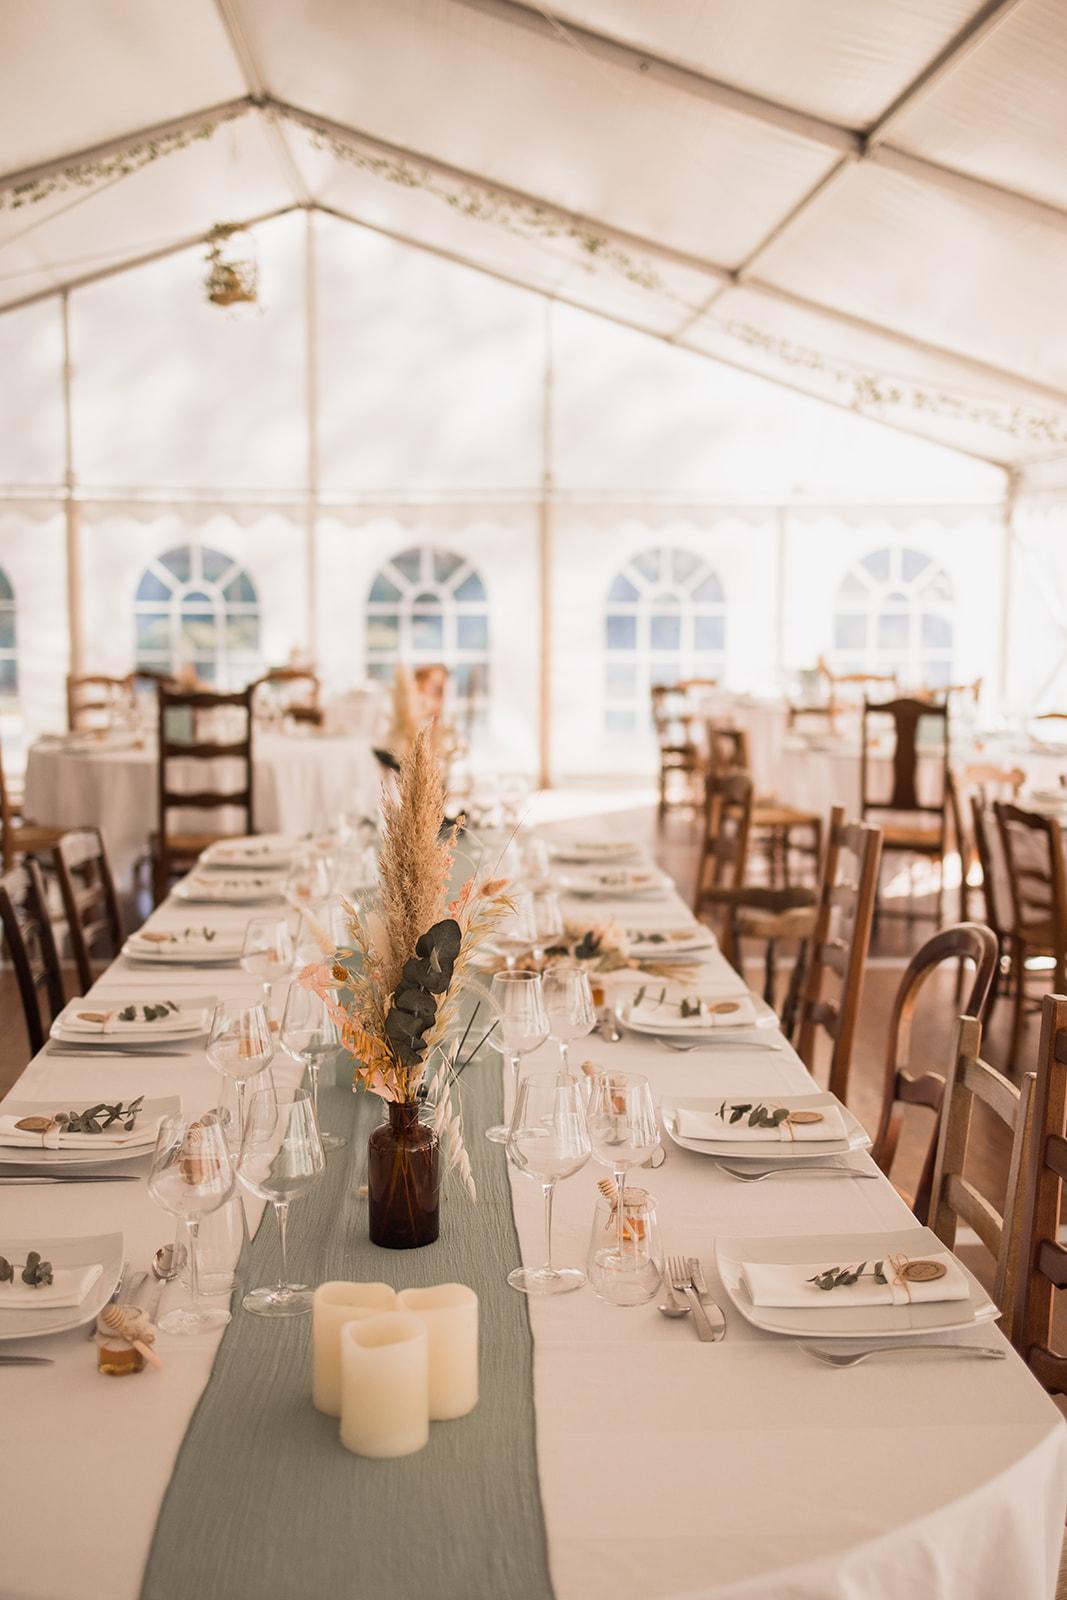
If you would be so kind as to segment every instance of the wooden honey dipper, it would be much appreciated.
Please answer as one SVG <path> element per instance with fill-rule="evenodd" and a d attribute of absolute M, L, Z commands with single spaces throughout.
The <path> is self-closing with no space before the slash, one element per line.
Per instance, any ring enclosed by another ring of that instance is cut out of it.
<path fill-rule="evenodd" d="M 141 1326 L 141 1316 L 131 1317 L 126 1308 L 119 1304 L 112 1303 L 106 1306 L 100 1314 L 99 1321 L 112 1333 L 126 1340 L 152 1365 L 162 1371 L 163 1365 L 161 1360 L 145 1341 L 137 1336 Z"/>

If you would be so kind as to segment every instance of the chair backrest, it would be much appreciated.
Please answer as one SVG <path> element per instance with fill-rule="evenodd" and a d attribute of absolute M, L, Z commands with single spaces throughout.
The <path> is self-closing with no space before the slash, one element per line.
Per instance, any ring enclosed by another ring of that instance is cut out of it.
<path fill-rule="evenodd" d="M 10 788 L 5 776 L 2 753 L 2 742 L 0 742 L 0 857 L 2 857 L 2 870 L 7 871 L 13 866 L 15 855 L 15 831 L 17 812 L 11 796 Z"/>
<path fill-rule="evenodd" d="M 955 1246 L 959 1221 L 971 1227 L 995 1260 L 993 1298 L 1002 1313 L 1001 1328 L 1009 1338 L 1016 1307 L 1016 1287 L 1023 1219 L 1019 1195 L 1024 1156 L 1030 1142 L 1035 1073 L 1024 1074 L 1018 1087 L 980 1057 L 981 1025 L 976 1017 L 964 1015 L 958 1021 L 954 1055 L 949 1065 L 934 1172 L 928 1226 L 950 1250 Z M 975 1100 L 1003 1123 L 1010 1141 L 1010 1158 L 1004 1210 L 1001 1214 L 965 1172 Z"/>
<path fill-rule="evenodd" d="M 787 702 L 787 728 L 793 729 L 802 724 L 816 733 L 835 733 L 840 709 L 831 700 L 822 704 L 804 705 Z"/>
<path fill-rule="evenodd" d="M 320 679 L 310 667 L 272 667 L 251 686 L 256 699 L 263 704 L 268 696 L 260 692 L 266 690 L 280 711 L 294 720 L 320 725 L 322 721 L 320 702 Z"/>
<path fill-rule="evenodd" d="M 900 698 L 884 702 L 873 702 L 864 698 L 861 731 L 861 811 L 864 819 L 870 811 L 918 812 L 941 815 L 943 828 L 948 794 L 949 731 L 947 706 L 913 698 Z M 892 720 L 894 736 L 892 785 L 889 796 L 872 794 L 870 787 L 870 746 L 873 741 L 869 720 L 886 717 Z M 919 723 L 925 720 L 928 724 L 940 722 L 940 743 L 929 752 L 939 754 L 941 766 L 940 794 L 936 802 L 920 801 L 918 784 L 919 745 L 918 741 Z"/>
<path fill-rule="evenodd" d="M 650 691 L 652 719 L 660 750 L 695 750 L 699 747 L 702 731 L 703 713 L 697 705 L 690 701 L 686 684 L 681 683 L 653 685 Z"/>
<path fill-rule="evenodd" d="M 81 991 L 85 995 L 93 982 L 92 953 L 101 940 L 107 943 L 110 955 L 117 955 L 122 943 L 122 924 L 112 875 L 101 833 L 96 827 L 65 833 L 53 849 L 53 863 L 63 903 L 73 958 Z"/>
<path fill-rule="evenodd" d="M 158 688 L 159 720 L 158 810 L 159 852 L 165 862 L 168 856 L 169 815 L 173 809 L 207 811 L 235 808 L 244 812 L 242 833 L 253 834 L 253 685 L 234 693 L 186 690 L 164 684 Z M 172 762 L 216 762 L 227 758 L 238 763 L 241 776 L 236 786 L 223 789 L 205 787 L 189 790 L 174 786 L 170 773 Z M 235 737 L 226 729 L 218 731 L 218 714 L 234 714 L 244 730 Z"/>
<path fill-rule="evenodd" d="M 814 928 L 807 955 L 797 1014 L 796 1049 L 808 1067 L 813 1068 L 820 1028 L 833 1040 L 828 1088 L 842 1100 L 846 1100 L 850 1065 L 877 892 L 882 837 L 880 828 L 860 823 L 846 823 L 844 807 L 833 808 L 819 882 Z"/>
<path fill-rule="evenodd" d="M 1067 873 L 1064 862 L 1062 833 L 1056 818 L 1024 810 L 1009 802 L 995 801 L 994 811 L 1012 898 L 1012 932 L 1029 943 L 1043 942 L 1052 952 L 1057 964 L 1056 988 L 1064 987 L 1064 971 L 1067 964 Z"/>
<path fill-rule="evenodd" d="M 445 705 L 451 673 L 448 666 L 443 663 L 424 663 L 414 668 L 412 675 L 415 687 L 422 699 L 424 712 L 429 717 L 443 717 Z"/>
<path fill-rule="evenodd" d="M 750 771 L 748 738 L 746 730 L 712 719 L 706 722 L 705 741 L 709 774 L 714 777 L 723 776 L 729 773 Z"/>
<path fill-rule="evenodd" d="M 844 673 L 837 673 L 830 666 L 823 655 L 817 658 L 817 671 L 820 677 L 827 685 L 830 704 L 835 707 L 845 704 L 858 704 L 870 687 L 883 686 L 888 691 L 896 691 L 898 684 L 897 674 L 893 672 L 882 674 L 864 671 Z"/>
<path fill-rule="evenodd" d="M 135 711 L 135 679 L 133 674 L 117 677 L 101 674 L 68 675 L 66 682 L 67 694 L 68 726 L 71 731 L 108 730 L 121 721 L 131 721 Z"/>
<path fill-rule="evenodd" d="M 46 1030 L 42 1020 L 40 996 L 42 991 L 47 1001 L 49 1023 L 55 1020 L 65 1004 L 65 993 L 52 923 L 48 912 L 46 892 L 39 866 L 33 858 L 28 859 L 0 876 L 0 920 L 19 991 L 31 1051 L 34 1055 L 45 1046 Z"/>
<path fill-rule="evenodd" d="M 1067 1247 L 1058 1241 L 1063 1184 L 1067 1174 L 1067 997 L 1049 994 L 1042 999 L 1042 1021 L 1029 1148 L 1024 1166 L 1020 1202 L 1022 1219 L 1013 1343 L 1036 1377 L 1050 1391 L 1067 1393 L 1067 1357 L 1053 1348 L 1053 1321 L 1056 1290 L 1067 1287 Z"/>
<path fill-rule="evenodd" d="M 872 1151 L 873 1158 L 888 1176 L 899 1141 L 905 1105 L 925 1107 L 934 1113 L 926 1153 L 912 1207 L 919 1221 L 926 1222 L 932 1186 L 939 1120 L 945 1089 L 945 1076 L 926 1067 L 916 1073 L 911 1060 L 911 1034 L 914 1012 L 922 989 L 933 972 L 949 959 L 971 959 L 976 969 L 965 1011 L 983 1022 L 999 957 L 998 939 L 992 929 L 973 923 L 962 923 L 939 931 L 912 957 L 898 987 L 890 1015 L 880 1123 Z"/>
<path fill-rule="evenodd" d="M 714 889 L 738 889 L 744 881 L 751 816 L 753 785 L 748 772 L 730 772 L 721 775 L 709 774 L 705 782 L 704 832 L 697 884 L 696 906 L 699 913 L 705 892 Z"/>

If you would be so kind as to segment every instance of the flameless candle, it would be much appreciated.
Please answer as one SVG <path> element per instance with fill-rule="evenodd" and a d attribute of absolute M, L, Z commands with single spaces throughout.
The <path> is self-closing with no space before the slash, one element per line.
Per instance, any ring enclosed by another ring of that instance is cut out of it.
<path fill-rule="evenodd" d="M 327 1415 L 340 1417 L 342 1385 L 340 1331 L 346 1323 L 395 1310 L 396 1292 L 387 1284 L 375 1282 L 363 1283 L 332 1281 L 318 1286 L 313 1297 L 313 1405 Z"/>
<path fill-rule="evenodd" d="M 399 1457 L 420 1450 L 429 1438 L 428 1363 L 427 1334 L 423 1323 L 414 1315 L 398 1312 L 383 1312 L 362 1321 L 349 1322 L 341 1328 L 342 1394 L 340 1437 L 345 1447 L 356 1454 L 377 1458 Z"/>
<path fill-rule="evenodd" d="M 478 1298 L 472 1289 L 460 1284 L 446 1284 L 424 1289 L 408 1288 L 397 1295 L 397 1308 L 418 1317 L 425 1327 L 428 1340 L 429 1370 L 429 1413 L 431 1420 L 450 1420 L 466 1415 L 477 1404 L 479 1376 L 478 1338 Z"/>

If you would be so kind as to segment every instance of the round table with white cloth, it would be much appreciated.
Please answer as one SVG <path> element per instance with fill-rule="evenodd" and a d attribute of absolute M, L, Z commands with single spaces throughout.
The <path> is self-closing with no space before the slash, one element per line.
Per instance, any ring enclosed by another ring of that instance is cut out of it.
<path fill-rule="evenodd" d="M 28 752 L 25 785 L 25 814 L 42 825 L 65 827 L 92 825 L 100 827 L 117 882 L 127 881 L 158 825 L 157 779 L 158 761 L 155 738 L 115 735 L 95 743 L 85 740 L 40 740 Z M 253 745 L 253 793 L 255 830 L 300 835 L 324 826 L 343 812 L 373 812 L 377 806 L 379 774 L 366 738 L 315 732 L 303 734 L 255 733 Z M 241 774 L 232 760 L 228 772 L 210 770 L 223 763 L 188 763 L 198 774 L 197 786 L 227 785 Z M 200 812 L 189 825 L 198 832 L 229 827 L 220 813 Z M 240 813 L 234 813 L 234 831 L 240 831 Z M 173 826 L 186 825 L 177 812 Z"/>

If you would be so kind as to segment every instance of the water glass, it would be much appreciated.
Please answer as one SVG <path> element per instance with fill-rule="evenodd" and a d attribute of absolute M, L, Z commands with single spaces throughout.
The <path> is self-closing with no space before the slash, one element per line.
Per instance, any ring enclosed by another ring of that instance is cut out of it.
<path fill-rule="evenodd" d="M 253 917 L 246 924 L 242 947 L 241 964 L 243 970 L 260 980 L 269 993 L 277 980 L 291 973 L 294 963 L 294 941 L 288 921 L 285 917 L 266 915 Z"/>
<path fill-rule="evenodd" d="M 565 931 L 565 923 L 558 896 L 555 892 L 545 891 L 534 895 L 535 941 L 535 951 L 539 956 L 543 955 L 544 950 L 562 942 Z"/>
<path fill-rule="evenodd" d="M 495 974 L 492 980 L 490 994 L 499 1011 L 498 1022 L 489 1039 L 490 1045 L 511 1061 L 514 1087 L 517 1091 L 521 1057 L 539 1048 L 550 1035 L 540 974 L 521 969 Z M 486 1129 L 486 1138 L 493 1142 L 505 1143 L 508 1136 L 508 1125 L 499 1123 Z"/>
<path fill-rule="evenodd" d="M 616 1207 L 616 1239 L 614 1265 L 624 1273 L 627 1266 L 624 1235 L 624 1206 L 622 1202 L 626 1171 L 644 1164 L 660 1146 L 659 1128 L 649 1080 L 643 1074 L 606 1070 L 592 1080 L 588 1111 L 589 1128 L 594 1158 L 613 1171 L 619 1202 Z M 613 1262 L 605 1259 L 604 1266 L 609 1269 Z"/>
<path fill-rule="evenodd" d="M 627 1306 L 646 1303 L 657 1294 L 662 1278 L 664 1257 L 654 1198 L 644 1189 L 627 1186 L 624 1191 L 623 1244 L 620 1259 L 617 1241 L 617 1191 L 612 1191 L 610 1200 L 603 1190 L 598 1197 L 592 1225 L 587 1263 L 589 1282 L 598 1297 L 613 1304 Z M 610 1190 L 610 1179 L 601 1181 Z"/>
<path fill-rule="evenodd" d="M 558 1042 L 565 1070 L 569 1068 L 568 1045 L 577 1039 L 588 1035 L 595 1025 L 596 1013 L 587 971 L 577 962 L 558 962 L 549 967 L 543 975 L 542 984 L 551 1037 Z"/>
<path fill-rule="evenodd" d="M 529 1295 L 559 1294 L 579 1288 L 586 1280 L 586 1273 L 577 1267 L 555 1267 L 552 1260 L 552 1207 L 556 1183 L 578 1173 L 590 1157 L 590 1138 L 582 1095 L 577 1080 L 567 1072 L 556 1069 L 530 1073 L 520 1080 L 507 1140 L 507 1156 L 517 1170 L 541 1184 L 545 1202 L 545 1260 L 539 1268 L 517 1268 L 508 1274 L 508 1285 Z"/>
<path fill-rule="evenodd" d="M 319 995 L 294 982 L 289 990 L 281 1023 L 280 1042 L 287 1054 L 306 1068 L 310 1082 L 313 1110 L 319 1120 L 318 1094 L 320 1069 L 324 1063 L 333 1064 L 342 1048 L 341 1030 Z M 328 1152 L 343 1148 L 347 1142 L 345 1138 L 323 1130 L 320 1122 L 320 1135 L 324 1149 Z"/>
<path fill-rule="evenodd" d="M 336 867 L 332 857 L 312 849 L 303 851 L 294 856 L 285 884 L 285 892 L 288 899 L 297 906 L 320 904 L 329 897 L 333 889 Z"/>
<path fill-rule="evenodd" d="M 243 1137 L 245 1084 L 270 1065 L 274 1054 L 273 1038 L 267 1006 L 262 1002 L 244 1006 L 240 1001 L 220 1001 L 213 1012 L 206 1053 L 211 1065 L 225 1077 L 235 1081 L 237 1093 L 236 1137 L 239 1145 Z"/>
<path fill-rule="evenodd" d="M 508 971 L 514 970 L 518 956 L 526 954 L 537 942 L 537 926 L 533 896 L 530 892 L 519 890 L 509 894 L 514 909 L 496 925 L 492 937 L 497 948 L 504 954 Z"/>
<path fill-rule="evenodd" d="M 312 1295 L 308 1286 L 288 1282 L 287 1249 L 287 1223 L 290 1203 L 307 1192 L 322 1175 L 326 1159 L 310 1095 L 305 1089 L 253 1095 L 248 1110 L 237 1168 L 238 1179 L 252 1194 L 273 1204 L 278 1220 L 281 1251 L 280 1277 L 277 1285 L 254 1289 L 242 1299 L 244 1308 L 257 1314 L 277 1317 L 304 1314 L 311 1311 Z"/>
<path fill-rule="evenodd" d="M 148 1180 L 148 1191 L 162 1208 L 185 1224 L 189 1240 L 189 1303 L 169 1310 L 159 1321 L 161 1331 L 178 1334 L 196 1334 L 220 1329 L 231 1319 L 227 1308 L 205 1308 L 201 1302 L 198 1255 L 198 1237 L 201 1220 L 224 1205 L 233 1193 L 235 1177 L 234 1164 L 222 1127 L 212 1112 L 199 1119 L 164 1118 L 160 1125 Z"/>

